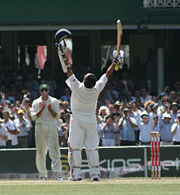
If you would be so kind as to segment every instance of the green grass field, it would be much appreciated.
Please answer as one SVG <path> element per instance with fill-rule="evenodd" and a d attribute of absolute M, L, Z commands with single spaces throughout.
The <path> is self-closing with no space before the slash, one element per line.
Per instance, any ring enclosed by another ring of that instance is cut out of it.
<path fill-rule="evenodd" d="M 58 194 L 63 195 L 137 195 L 180 195 L 180 178 L 163 178 L 160 180 L 155 180 L 140 178 L 128 178 L 126 179 L 122 178 L 119 179 L 104 179 L 98 182 L 94 182 L 87 180 L 78 182 L 62 181 L 57 181 L 49 180 L 45 181 L 31 180 L 0 180 L 0 195 L 41 195 L 45 195 L 49 194 L 56 195 Z"/>

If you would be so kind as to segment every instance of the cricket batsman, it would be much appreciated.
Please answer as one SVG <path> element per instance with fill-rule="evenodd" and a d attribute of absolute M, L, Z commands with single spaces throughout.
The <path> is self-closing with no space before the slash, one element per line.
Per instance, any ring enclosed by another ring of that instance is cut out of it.
<path fill-rule="evenodd" d="M 55 37 L 58 54 L 61 64 L 63 71 L 68 76 L 66 82 L 72 92 L 71 97 L 71 108 L 72 114 L 70 119 L 69 142 L 69 146 L 70 150 L 68 153 L 68 158 L 70 166 L 72 170 L 72 181 L 79 181 L 82 179 L 81 170 L 81 163 L 82 159 L 81 152 L 83 147 L 85 147 L 86 152 L 90 170 L 90 174 L 93 181 L 99 181 L 99 177 L 100 171 L 99 166 L 99 162 L 98 145 L 99 143 L 97 131 L 96 110 L 97 103 L 98 97 L 101 91 L 102 91 L 113 72 L 117 63 L 122 63 L 123 61 L 124 52 L 121 50 L 119 53 L 115 50 L 113 53 L 113 62 L 108 68 L 105 74 L 104 73 L 98 81 L 96 77 L 93 73 L 87 73 L 84 77 L 82 82 L 79 81 L 74 74 L 71 68 L 72 59 L 69 52 L 66 47 L 65 38 L 71 37 L 71 32 L 65 29 L 61 29 L 56 32 Z"/>

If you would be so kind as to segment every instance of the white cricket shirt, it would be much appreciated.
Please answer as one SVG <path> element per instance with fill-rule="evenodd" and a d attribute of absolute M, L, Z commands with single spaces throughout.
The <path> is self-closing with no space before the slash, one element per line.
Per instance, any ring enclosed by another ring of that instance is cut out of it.
<path fill-rule="evenodd" d="M 94 87 L 90 89 L 85 87 L 84 84 L 84 83 L 78 81 L 78 80 L 73 73 L 66 81 L 67 85 L 68 85 L 72 92 L 71 97 L 71 109 L 72 113 L 76 115 L 79 118 L 85 121 L 90 122 L 96 120 L 96 114 L 95 116 L 96 110 L 98 97 L 101 91 L 102 91 L 108 80 L 108 79 L 106 76 L 106 74 L 103 74 L 99 80 L 96 83 Z"/>
<path fill-rule="evenodd" d="M 36 115 L 37 113 L 41 108 L 43 101 L 41 95 L 39 98 L 34 100 L 32 104 L 32 108 L 31 115 L 33 120 L 36 120 L 36 124 L 55 124 L 56 126 L 57 122 L 57 118 L 58 120 L 60 115 L 60 110 L 59 103 L 57 99 L 50 96 L 48 96 L 48 98 L 46 102 L 46 106 L 44 111 L 41 114 L 39 118 L 38 119 Z M 47 107 L 47 106 L 50 102 L 51 103 L 51 107 L 53 111 L 57 113 L 57 116 L 55 118 L 53 117 L 52 116 Z"/>

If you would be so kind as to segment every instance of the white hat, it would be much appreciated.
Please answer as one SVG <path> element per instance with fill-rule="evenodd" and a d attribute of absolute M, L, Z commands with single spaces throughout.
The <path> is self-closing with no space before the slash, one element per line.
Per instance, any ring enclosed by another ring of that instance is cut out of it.
<path fill-rule="evenodd" d="M 144 110 L 141 114 L 141 118 L 143 118 L 145 116 L 149 117 L 149 114 L 145 111 Z"/>
<path fill-rule="evenodd" d="M 167 113 L 164 113 L 162 119 L 167 118 L 171 119 L 171 115 Z"/>

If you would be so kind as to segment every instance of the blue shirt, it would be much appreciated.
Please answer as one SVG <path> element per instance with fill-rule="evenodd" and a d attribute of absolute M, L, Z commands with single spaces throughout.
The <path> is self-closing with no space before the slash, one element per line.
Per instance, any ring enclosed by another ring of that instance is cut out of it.
<path fill-rule="evenodd" d="M 123 127 L 124 128 L 120 129 L 120 132 L 121 140 L 128 141 L 135 141 L 135 138 L 134 127 L 132 127 L 129 121 L 130 120 L 125 119 L 124 119 L 123 123 Z M 135 119 L 130 117 L 130 119 L 136 126 L 137 123 Z M 123 119 L 122 117 L 119 121 L 119 124 L 117 125 L 120 125 Z"/>

